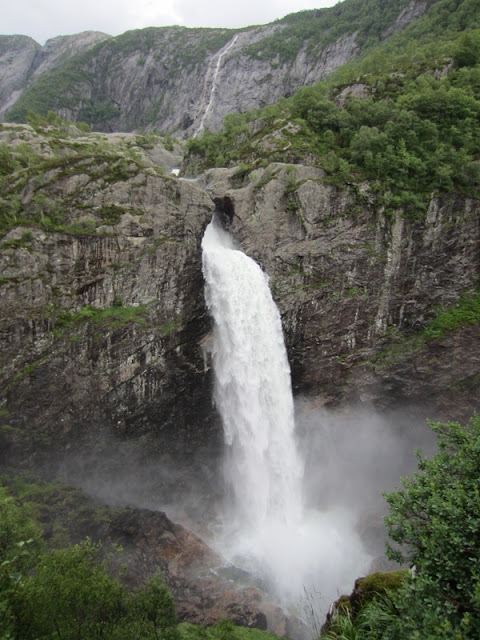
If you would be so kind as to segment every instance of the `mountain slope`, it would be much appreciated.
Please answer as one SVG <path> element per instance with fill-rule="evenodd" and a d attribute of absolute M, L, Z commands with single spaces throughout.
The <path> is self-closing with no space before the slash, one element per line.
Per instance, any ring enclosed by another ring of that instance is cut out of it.
<path fill-rule="evenodd" d="M 1 72 L 0 93 L 0 115 L 4 113 L 8 108 L 12 106 L 21 94 L 28 82 L 35 57 L 42 48 L 33 39 L 26 36 L 0 36 L 0 68 Z"/>
<path fill-rule="evenodd" d="M 366 179 L 376 196 L 377 207 L 390 214 L 400 209 L 407 218 L 420 220 L 426 213 L 432 193 L 444 194 L 457 192 L 478 198 L 480 193 L 480 92 L 479 88 L 480 68 L 480 7 L 469 0 L 453 3 L 443 0 L 433 6 L 426 15 L 330 76 L 327 81 L 300 90 L 291 98 L 255 112 L 228 115 L 223 130 L 216 134 L 207 133 L 189 141 L 185 172 L 192 173 L 214 167 L 241 165 L 238 180 L 252 171 L 273 162 L 316 165 L 326 171 L 328 182 L 340 185 L 359 185 Z"/>
<path fill-rule="evenodd" d="M 129 131 L 140 128 L 155 129 L 187 137 L 204 127 L 217 131 L 226 113 L 244 111 L 275 103 L 280 97 L 291 95 L 300 87 L 315 83 L 376 42 L 403 28 L 427 9 L 426 0 L 346 0 L 334 8 L 293 14 L 269 25 L 249 28 L 238 31 L 222 29 L 151 28 L 129 32 L 101 43 L 37 79 L 20 97 L 7 115 L 8 119 L 24 122 L 29 109 L 43 114 L 52 109 L 69 120 L 84 120 L 96 129 L 107 131 Z"/>
<path fill-rule="evenodd" d="M 61 36 L 48 40 L 43 48 L 31 38 L 24 36 L 0 36 L 0 118 L 16 102 L 26 88 L 37 81 L 40 76 L 49 70 L 63 65 L 70 58 L 92 47 L 96 43 L 111 36 L 97 32 L 91 31 L 69 36 Z"/>

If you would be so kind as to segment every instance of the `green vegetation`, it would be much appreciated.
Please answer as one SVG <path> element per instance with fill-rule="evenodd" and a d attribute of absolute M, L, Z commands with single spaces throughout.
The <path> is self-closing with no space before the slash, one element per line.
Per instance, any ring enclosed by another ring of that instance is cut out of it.
<path fill-rule="evenodd" d="M 87 497 L 80 489 L 59 481 L 53 481 L 49 482 L 41 481 L 33 474 L 26 474 L 22 476 L 2 476 L 1 481 L 14 499 L 28 511 L 29 516 L 35 520 L 39 527 L 46 547 L 51 550 L 65 548 L 81 539 L 87 532 L 91 535 L 100 527 L 109 522 L 111 514 L 108 508 Z M 12 469 L 11 473 L 19 473 Z"/>
<path fill-rule="evenodd" d="M 271 640 L 276 636 L 256 630 L 238 628 L 226 620 L 219 621 L 209 630 L 194 625 L 177 623 L 173 598 L 160 575 L 153 574 L 143 587 L 131 591 L 121 581 L 120 552 L 109 553 L 104 545 L 88 540 L 63 548 L 46 550 L 39 528 L 32 516 L 32 506 L 23 500 L 33 499 L 41 506 L 48 492 L 53 495 L 57 492 L 60 504 L 68 493 L 65 487 L 43 486 L 17 481 L 14 498 L 4 487 L 0 487 L 0 639 L 5 640 L 98 640 L 108 638 L 112 640 L 131 640 L 138 637 L 147 640 Z M 71 506 L 69 501 L 64 507 L 65 512 Z"/>
<path fill-rule="evenodd" d="M 90 99 L 84 101 L 82 108 L 79 113 L 79 119 L 89 123 L 91 127 L 97 129 L 106 123 L 120 115 L 120 108 L 106 98 L 98 98 L 94 100 Z"/>
<path fill-rule="evenodd" d="M 151 310 L 150 303 L 128 306 L 124 304 L 120 296 L 116 294 L 111 306 L 102 308 L 89 305 L 84 306 L 77 311 L 60 306 L 55 303 L 36 310 L 33 315 L 38 321 L 48 322 L 49 330 L 55 338 L 76 341 L 83 335 L 92 335 L 95 341 L 108 333 L 128 327 L 135 326 L 137 330 L 154 331 L 161 335 L 166 336 L 177 328 L 177 324 L 174 320 L 163 324 L 158 324 Z M 48 353 L 31 363 L 16 375 L 11 384 L 22 379 L 35 370 L 49 358 Z"/>
<path fill-rule="evenodd" d="M 114 303 L 113 307 L 99 308 L 86 306 L 77 312 L 61 311 L 56 318 L 56 327 L 61 328 L 71 328 L 80 323 L 87 321 L 99 327 L 120 328 L 130 323 L 143 324 L 146 322 L 145 316 L 147 312 L 147 305 L 130 306 L 126 307 Z"/>
<path fill-rule="evenodd" d="M 46 116 L 30 113 L 28 119 L 38 136 L 34 136 L 26 129 L 19 133 L 10 125 L 4 125 L 4 130 L 14 136 L 23 137 L 25 141 L 11 146 L 0 142 L 0 237 L 9 230 L 20 225 L 40 228 L 45 231 L 57 231 L 74 234 L 110 233 L 105 227 L 118 224 L 125 212 L 141 216 L 143 212 L 128 204 L 122 205 L 109 202 L 102 206 L 89 205 L 86 192 L 94 196 L 115 183 L 127 181 L 146 169 L 162 176 L 162 170 L 153 163 L 135 141 L 135 137 L 125 137 L 125 143 L 110 143 L 105 135 L 88 133 L 86 125 L 63 121 L 50 111 Z M 57 185 L 70 176 L 78 176 L 78 180 L 73 189 L 65 190 Z M 22 241 L 14 239 L 8 241 L 11 247 L 28 245 L 29 231 L 22 234 Z M 147 145 L 159 143 L 162 139 L 150 133 L 148 137 L 140 137 L 140 142 Z"/>
<path fill-rule="evenodd" d="M 376 365 L 389 365 L 397 361 L 403 361 L 411 357 L 420 350 L 424 349 L 433 341 L 445 338 L 450 334 L 461 330 L 466 327 L 477 325 L 480 320 L 480 297 L 477 292 L 462 296 L 453 307 L 437 310 L 432 309 L 432 316 L 425 327 L 408 336 L 404 336 L 392 327 L 390 334 L 391 342 L 389 346 L 374 358 Z"/>
<path fill-rule="evenodd" d="M 72 640 L 79 638 L 99 639 L 104 638 L 125 639 L 135 637 L 156 640 L 160 637 L 171 639 L 178 637 L 173 599 L 160 576 L 153 576 L 142 589 L 131 593 L 116 579 L 112 577 L 112 566 L 101 545 L 86 541 L 68 548 L 46 552 L 42 551 L 38 530 L 33 520 L 28 518 L 24 507 L 17 503 L 0 487 L 0 510 L 3 515 L 0 526 L 0 630 L 2 640 L 37 640 L 54 638 Z"/>
<path fill-rule="evenodd" d="M 300 89 L 293 97 L 257 112 L 226 116 L 223 131 L 217 134 L 208 133 L 187 143 L 191 170 L 218 166 L 220 158 L 226 166 L 242 165 L 253 169 L 273 162 L 310 163 L 323 168 L 332 184 L 352 184 L 367 180 L 376 196 L 376 206 L 390 214 L 399 209 L 411 220 L 423 220 L 431 194 L 455 192 L 475 197 L 480 196 L 480 39 L 478 3 L 440 0 L 430 8 L 428 14 L 381 45 L 367 51 L 359 61 L 344 66 L 326 82 Z M 362 97 L 347 94 L 353 85 L 358 87 Z M 339 6 L 346 11 L 356 4 L 346 2 Z M 385 11 L 393 10 L 394 3 L 384 3 Z M 295 14 L 299 19 L 291 24 L 302 24 L 302 14 Z"/>
<path fill-rule="evenodd" d="M 220 619 L 213 626 L 206 628 L 201 627 L 188 623 L 183 623 L 177 626 L 181 640 L 276 640 L 278 637 L 271 633 L 252 628 L 241 627 L 235 626 L 230 620 L 224 619 Z"/>
<path fill-rule="evenodd" d="M 402 479 L 403 489 L 385 495 L 390 511 L 386 523 L 391 541 L 387 553 L 389 558 L 415 566 L 412 574 L 384 574 L 389 578 L 380 582 L 373 576 L 368 589 L 359 588 L 359 596 L 341 600 L 332 619 L 322 634 L 322 639 L 339 640 L 347 637 L 358 640 L 475 640 L 480 635 L 480 557 L 478 551 L 478 537 L 480 533 L 480 492 L 478 482 L 480 475 L 480 417 L 476 414 L 465 427 L 455 423 L 430 423 L 438 438 L 438 453 L 430 459 L 417 454 L 419 471 L 410 478 Z"/>
<path fill-rule="evenodd" d="M 63 67 L 43 73 L 34 84 L 27 90 L 23 92 L 19 99 L 8 113 L 8 119 L 14 122 L 25 122 L 29 112 L 35 112 L 44 115 L 49 111 L 53 111 L 61 109 L 74 109 L 80 98 L 79 87 L 84 87 L 90 83 L 90 77 L 88 71 L 84 70 L 78 62 L 84 62 L 87 54 L 81 54 L 67 61 Z"/>
<path fill-rule="evenodd" d="M 33 234 L 29 231 L 23 231 L 20 238 L 13 238 L 6 241 L 0 243 L 0 249 L 15 248 L 30 248 L 33 241 Z"/>
<path fill-rule="evenodd" d="M 253 57 L 283 62 L 294 59 L 306 43 L 308 53 L 314 58 L 320 55 L 323 48 L 339 39 L 340 37 L 357 33 L 356 39 L 361 45 L 370 47 L 379 42 L 385 29 L 393 24 L 401 9 L 407 4 L 408 0 L 347 0 L 332 8 L 297 12 L 277 21 L 283 28 L 251 45 L 247 51 Z"/>
<path fill-rule="evenodd" d="M 480 295 L 468 298 L 468 297 L 461 298 L 455 307 L 441 312 L 430 322 L 423 332 L 423 336 L 429 340 L 442 338 L 448 333 L 464 327 L 477 324 L 480 320 Z"/>

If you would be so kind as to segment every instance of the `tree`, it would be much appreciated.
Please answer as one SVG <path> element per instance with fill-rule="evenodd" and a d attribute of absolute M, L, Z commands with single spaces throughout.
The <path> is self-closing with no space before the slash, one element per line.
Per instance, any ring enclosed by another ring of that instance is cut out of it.
<path fill-rule="evenodd" d="M 148 580 L 146 586 L 132 596 L 131 607 L 137 629 L 141 629 L 141 637 L 146 638 L 173 640 L 179 637 L 176 626 L 177 622 L 174 600 L 163 580 L 162 576 L 158 574 Z"/>
<path fill-rule="evenodd" d="M 14 618 L 12 607 L 12 600 L 22 586 L 23 574 L 35 564 L 36 553 L 42 546 L 39 528 L 30 516 L 26 508 L 17 504 L 13 497 L 9 496 L 4 488 L 0 486 L 0 640 L 6 640 L 12 637 Z"/>
<path fill-rule="evenodd" d="M 463 34 L 459 41 L 455 55 L 455 61 L 458 67 L 472 67 L 477 64 L 480 59 L 480 34 L 476 33 L 468 32 Z"/>
<path fill-rule="evenodd" d="M 419 472 L 402 481 L 404 489 L 385 495 L 391 511 L 386 520 L 389 536 L 400 548 L 389 545 L 388 554 L 391 559 L 408 562 L 415 566 L 416 576 L 406 586 L 397 602 L 401 624 L 400 637 L 405 640 L 418 637 L 424 640 L 447 638 L 480 638 L 480 417 L 476 414 L 464 428 L 458 423 L 431 423 L 432 430 L 438 435 L 439 453 L 430 459 L 419 456 Z"/>
<path fill-rule="evenodd" d="M 110 577 L 101 556 L 102 552 L 101 546 L 87 541 L 68 549 L 56 550 L 42 556 L 36 566 L 34 574 L 26 578 L 13 603 L 15 618 L 15 637 L 19 640 L 35 640 L 43 638 L 65 640 L 73 640 L 110 638 L 118 622 L 126 613 L 126 593 L 124 587 Z"/>

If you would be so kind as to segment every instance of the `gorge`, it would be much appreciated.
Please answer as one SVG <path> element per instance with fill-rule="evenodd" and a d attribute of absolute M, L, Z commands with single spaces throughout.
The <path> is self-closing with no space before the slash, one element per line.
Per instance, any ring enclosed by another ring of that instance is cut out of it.
<path fill-rule="evenodd" d="M 347 0 L 331 10 L 299 13 L 269 25 L 241 30 L 148 29 L 113 38 L 100 33 L 64 37 L 42 48 L 20 37 L 2 36 L 0 155 L 0 464 L 3 483 L 20 502 L 32 503 L 50 548 L 62 548 L 88 537 L 123 547 L 127 583 L 136 589 L 158 568 L 173 594 L 180 620 L 209 626 L 221 618 L 295 638 L 305 637 L 305 614 L 299 592 L 312 593 L 322 617 L 332 600 L 366 572 L 393 568 L 384 557 L 383 493 L 416 469 L 414 449 L 435 450 L 426 419 L 466 422 L 479 408 L 480 124 L 478 2 Z M 229 237 L 224 246 L 211 237 Z M 337 74 L 313 85 L 336 68 Z"/>

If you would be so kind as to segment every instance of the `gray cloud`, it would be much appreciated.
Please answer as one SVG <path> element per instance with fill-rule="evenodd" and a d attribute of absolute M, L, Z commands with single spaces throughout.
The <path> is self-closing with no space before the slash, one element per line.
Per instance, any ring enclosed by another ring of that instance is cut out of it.
<path fill-rule="evenodd" d="M 113 0 L 84 0 L 80 3 L 72 0 L 17 0 L 3 7 L 0 28 L 0 34 L 24 34 L 32 37 L 42 45 L 47 39 L 60 35 L 72 34 L 88 30 L 102 31 L 112 35 L 117 35 L 130 29 L 178 24 L 194 27 L 219 27 L 236 28 L 270 22 L 287 14 L 305 9 L 320 8 L 335 5 L 337 0 L 269 0 L 262 2 L 255 0 L 245 0 L 239 3 L 227 3 L 223 0 L 205 0 L 201 3 L 196 0 Z"/>

